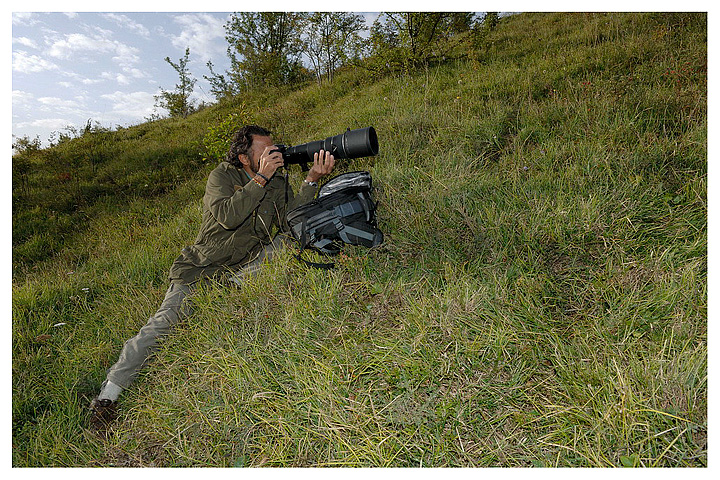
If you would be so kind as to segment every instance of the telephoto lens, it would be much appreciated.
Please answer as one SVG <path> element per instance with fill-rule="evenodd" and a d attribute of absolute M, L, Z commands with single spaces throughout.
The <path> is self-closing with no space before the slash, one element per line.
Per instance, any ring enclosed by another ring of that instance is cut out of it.
<path fill-rule="evenodd" d="M 336 158 L 345 159 L 350 159 L 368 156 L 375 156 L 378 152 L 378 141 L 376 133 L 373 127 L 367 127 L 362 129 L 348 130 L 342 134 L 327 138 L 323 144 L 323 149 L 330 151 Z"/>
<path fill-rule="evenodd" d="M 377 155 L 379 148 L 377 135 L 375 129 L 372 126 L 354 130 L 349 129 L 344 133 L 321 140 L 312 141 L 307 143 L 289 147 L 283 146 L 278 146 L 283 155 L 285 166 L 292 164 L 302 164 L 306 169 L 306 164 L 314 161 L 314 154 L 322 150 L 328 151 L 338 159 L 351 159 Z"/>

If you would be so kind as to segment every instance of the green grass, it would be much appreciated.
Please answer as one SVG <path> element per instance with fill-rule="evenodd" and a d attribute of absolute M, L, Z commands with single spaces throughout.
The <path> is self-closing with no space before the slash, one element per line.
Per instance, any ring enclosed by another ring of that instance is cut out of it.
<path fill-rule="evenodd" d="M 124 187 L 85 200 L 84 212 L 55 210 L 67 225 L 32 241 L 57 245 L 51 255 L 18 256 L 13 271 L 13 466 L 146 466 L 613 467 L 707 467 L 707 43 L 705 14 L 523 14 L 504 19 L 475 58 L 364 83 L 357 72 L 338 77 L 336 84 L 245 99 L 254 121 L 271 126 L 285 143 L 298 143 L 373 124 L 380 135 L 380 155 L 345 163 L 340 170 L 370 169 L 379 188 L 380 221 L 387 243 L 373 251 L 349 247 L 333 272 L 306 270 L 287 252 L 242 289 L 216 283 L 205 285 L 193 299 L 195 314 L 180 325 L 135 386 L 122 396 L 120 419 L 108 439 L 98 440 L 85 430 L 86 408 L 126 339 L 135 334 L 162 301 L 169 266 L 182 247 L 192 242 L 199 227 L 204 180 L 214 161 L 202 162 L 201 139 L 241 103 L 214 106 L 182 121 L 147 124 L 118 133 L 118 145 L 132 137 L 137 156 L 128 148 L 121 158 L 139 169 L 123 173 L 111 154 L 104 165 Z M 14 210 L 14 224 L 24 213 L 27 230 L 43 209 L 40 172 Z M 143 194 L 143 166 L 155 161 L 168 176 L 153 194 Z M 170 138 L 167 152 L 188 148 L 176 165 L 172 152 L 155 157 L 159 138 Z M 103 182 L 88 171 L 86 184 Z"/>

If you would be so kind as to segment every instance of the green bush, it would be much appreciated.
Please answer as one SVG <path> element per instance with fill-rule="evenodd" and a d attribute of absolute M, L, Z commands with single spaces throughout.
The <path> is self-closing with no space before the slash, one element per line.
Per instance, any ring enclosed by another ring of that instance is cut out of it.
<path fill-rule="evenodd" d="M 204 161 L 222 161 L 227 153 L 231 143 L 232 135 L 243 126 L 253 123 L 252 114 L 245 105 L 241 105 L 238 109 L 235 109 L 221 121 L 215 125 L 211 125 L 203 138 L 204 154 Z"/>

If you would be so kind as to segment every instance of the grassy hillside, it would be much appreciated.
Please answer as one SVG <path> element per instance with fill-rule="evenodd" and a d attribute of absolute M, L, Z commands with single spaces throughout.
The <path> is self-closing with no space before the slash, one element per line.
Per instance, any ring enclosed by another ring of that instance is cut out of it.
<path fill-rule="evenodd" d="M 469 60 L 369 81 L 361 71 L 347 72 L 332 85 L 291 92 L 269 92 L 206 109 L 185 120 L 163 120 L 115 132 L 95 132 L 31 156 L 13 191 L 13 460 L 14 466 L 496 466 L 513 467 L 706 466 L 707 462 L 707 30 L 705 14 L 562 14 L 521 14 L 504 19 Z M 334 272 L 307 270 L 286 253 L 242 289 L 216 283 L 203 288 L 194 299 L 195 314 L 169 339 L 137 384 L 122 397 L 121 417 L 107 440 L 86 432 L 87 406 L 127 338 L 135 334 L 163 300 L 170 263 L 198 232 L 204 178 L 217 162 L 211 155 L 224 128 L 248 120 L 270 126 L 284 143 L 298 143 L 373 124 L 379 133 L 381 152 L 377 157 L 344 163 L 339 170 L 370 169 L 379 187 L 381 225 L 387 242 L 373 252 L 349 247 Z"/>

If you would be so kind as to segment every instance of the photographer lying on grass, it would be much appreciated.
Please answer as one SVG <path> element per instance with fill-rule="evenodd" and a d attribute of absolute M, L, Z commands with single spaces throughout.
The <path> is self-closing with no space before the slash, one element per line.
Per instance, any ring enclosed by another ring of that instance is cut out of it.
<path fill-rule="evenodd" d="M 232 272 L 231 279 L 240 285 L 247 276 L 255 274 L 265 259 L 270 259 L 281 245 L 281 238 L 275 234 L 283 230 L 286 211 L 313 200 L 319 179 L 331 173 L 336 159 L 328 152 L 322 150 L 314 155 L 314 162 L 296 197 L 284 176 L 274 174 L 284 163 L 283 155 L 276 149 L 268 130 L 252 125 L 241 128 L 234 136 L 226 159 L 210 173 L 203 199 L 203 216 L 201 228 L 194 245 L 184 248 L 170 269 L 171 284 L 159 309 L 140 330 L 138 334 L 125 343 L 118 360 L 109 370 L 100 392 L 91 403 L 91 427 L 102 430 L 115 418 L 117 401 L 123 390 L 129 387 L 160 342 L 182 318 L 192 314 L 186 298 L 191 295 L 197 282 L 221 273 Z"/>

